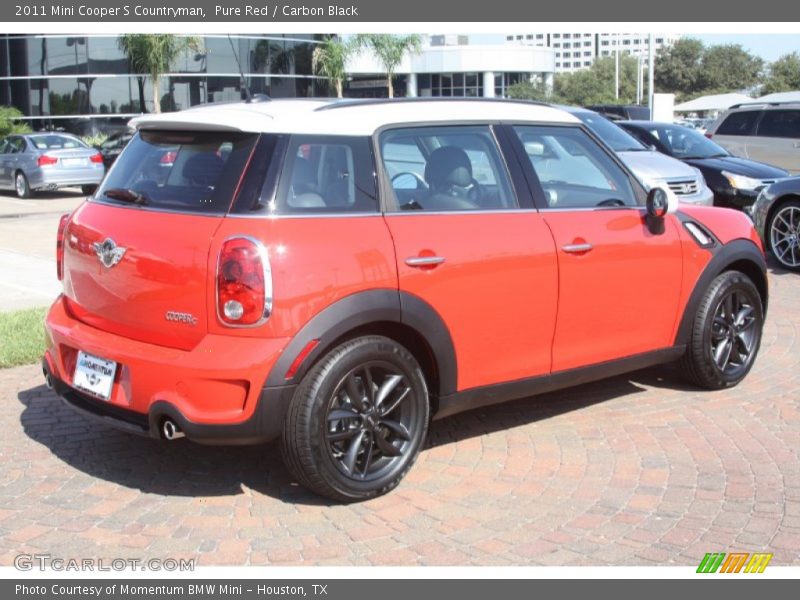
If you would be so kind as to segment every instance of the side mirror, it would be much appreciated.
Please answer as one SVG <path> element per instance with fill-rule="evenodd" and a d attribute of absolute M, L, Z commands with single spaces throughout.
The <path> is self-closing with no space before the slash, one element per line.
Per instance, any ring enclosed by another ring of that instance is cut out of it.
<path fill-rule="evenodd" d="M 668 187 L 657 186 L 650 189 L 647 195 L 646 204 L 646 220 L 649 230 L 656 235 L 661 235 L 664 231 L 664 217 L 668 214 L 676 212 L 678 207 L 678 203 L 677 198 Z"/>

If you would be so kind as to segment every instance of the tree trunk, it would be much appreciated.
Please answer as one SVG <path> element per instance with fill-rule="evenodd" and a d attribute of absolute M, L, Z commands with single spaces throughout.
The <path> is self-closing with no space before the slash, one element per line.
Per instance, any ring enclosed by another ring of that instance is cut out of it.
<path fill-rule="evenodd" d="M 136 77 L 138 88 L 138 92 L 140 112 L 145 113 L 147 112 L 146 105 L 144 90 L 144 78 L 140 76 Z"/>
<path fill-rule="evenodd" d="M 159 88 L 160 78 L 151 76 L 151 81 L 152 85 L 154 109 L 153 112 L 157 114 L 161 113 L 160 99 L 159 92 Z"/>
<path fill-rule="evenodd" d="M 339 98 L 343 98 L 343 83 L 341 79 L 335 79 L 335 85 L 338 99 Z"/>
<path fill-rule="evenodd" d="M 394 95 L 394 90 L 393 86 L 392 75 L 388 73 L 387 77 L 388 97 L 393 99 Z"/>

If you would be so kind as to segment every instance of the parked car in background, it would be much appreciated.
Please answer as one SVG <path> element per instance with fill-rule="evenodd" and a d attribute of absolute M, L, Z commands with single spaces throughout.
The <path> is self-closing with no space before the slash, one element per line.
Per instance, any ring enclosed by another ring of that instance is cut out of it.
<path fill-rule="evenodd" d="M 35 133 L 22 135 L 11 135 L 0 141 L 0 187 L 14 190 L 19 198 L 28 198 L 35 192 L 41 190 L 53 190 L 63 187 L 80 187 L 84 194 L 92 194 L 103 178 L 105 171 L 101 154 L 76 137 L 65 133 Z"/>
<path fill-rule="evenodd" d="M 752 205 L 761 189 L 780 179 L 788 177 L 789 173 L 785 170 L 752 160 L 733 156 L 726 150 L 696 130 L 679 125 L 649 121 L 620 121 L 616 123 L 644 144 L 699 169 L 709 187 L 714 192 L 714 205 L 741 209 Z"/>
<path fill-rule="evenodd" d="M 800 175 L 800 102 L 768 103 L 750 103 L 735 105 L 719 117 L 708 130 L 706 135 L 725 148 L 733 155 L 756 160 L 782 168 L 794 175 Z"/>
<path fill-rule="evenodd" d="M 107 170 L 113 163 L 133 136 L 133 132 L 129 131 L 124 131 L 113 134 L 101 144 L 98 149 L 102 156 L 104 164 Z"/>
<path fill-rule="evenodd" d="M 747 375 L 758 353 L 768 292 L 763 251 L 750 219 L 740 213 L 679 204 L 662 185 L 647 192 L 621 159 L 573 116 L 549 106 L 493 100 L 282 100 L 203 107 L 133 119 L 138 131 L 95 194 L 59 223 L 56 267 L 64 289 L 46 315 L 45 381 L 73 408 L 102 424 L 158 439 L 237 444 L 279 440 L 285 464 L 299 484 L 338 501 L 364 500 L 390 491 L 403 479 L 424 446 L 430 419 L 678 360 L 689 380 L 710 390 L 735 386 Z M 147 165 L 172 149 L 176 152 L 162 184 L 153 181 Z"/>
<path fill-rule="evenodd" d="M 800 177 L 794 177 L 777 182 L 762 190 L 751 210 L 754 224 L 762 239 L 767 250 L 771 252 L 779 263 L 785 268 L 800 273 Z"/>
<path fill-rule="evenodd" d="M 578 118 L 619 156 L 648 189 L 661 185 L 666 185 L 673 191 L 681 202 L 711 206 L 714 202 L 714 194 L 708 187 L 700 170 L 648 147 L 619 126 L 593 111 L 574 107 L 560 107 Z"/>
<path fill-rule="evenodd" d="M 634 105 L 606 104 L 602 105 L 591 105 L 584 108 L 599 113 L 612 120 L 617 120 L 621 119 L 628 120 L 642 120 L 650 118 L 650 110 L 648 106 Z"/>

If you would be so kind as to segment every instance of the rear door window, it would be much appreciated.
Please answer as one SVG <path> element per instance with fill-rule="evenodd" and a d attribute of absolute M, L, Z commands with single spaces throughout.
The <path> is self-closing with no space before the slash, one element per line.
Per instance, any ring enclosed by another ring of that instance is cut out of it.
<path fill-rule="evenodd" d="M 116 204 L 134 204 L 144 208 L 184 212 L 221 214 L 227 212 L 258 135 L 238 132 L 141 132 L 130 141 L 94 196 L 96 200 Z"/>
<path fill-rule="evenodd" d="M 742 111 L 730 114 L 722 123 L 715 133 L 715 135 L 748 136 L 752 135 L 754 130 L 754 126 L 761 111 Z"/>
<path fill-rule="evenodd" d="M 767 110 L 764 114 L 758 126 L 758 135 L 766 137 L 793 138 L 800 139 L 800 110 Z"/>
<path fill-rule="evenodd" d="M 489 126 L 450 126 L 388 130 L 380 136 L 381 153 L 385 169 L 390 181 L 395 207 L 400 210 L 455 211 L 466 210 L 494 210 L 513 209 L 518 207 L 504 163 Z"/>

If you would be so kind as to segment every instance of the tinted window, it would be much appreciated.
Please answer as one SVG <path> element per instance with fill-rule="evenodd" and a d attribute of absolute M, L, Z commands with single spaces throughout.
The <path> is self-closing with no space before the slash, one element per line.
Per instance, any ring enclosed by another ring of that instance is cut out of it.
<path fill-rule="evenodd" d="M 767 110 L 764 114 L 758 126 L 758 135 L 767 137 L 800 138 L 800 110 Z"/>
<path fill-rule="evenodd" d="M 420 210 L 445 211 L 509 209 L 517 206 L 505 167 L 489 126 L 453 126 L 390 130 L 381 135 L 381 153 L 386 171 L 390 178 L 396 206 L 401 210 Z"/>
<path fill-rule="evenodd" d="M 577 208 L 611 206 L 635 206 L 637 202 L 633 188 L 626 172 L 613 161 L 589 136 L 578 128 L 520 126 L 514 128 L 543 188 L 548 206 L 552 208 Z"/>
<path fill-rule="evenodd" d="M 760 111 L 742 111 L 730 114 L 723 122 L 715 132 L 716 135 L 722 135 L 745 136 L 752 135 L 753 128 Z"/>
<path fill-rule="evenodd" d="M 134 201 L 142 207 L 200 213 L 223 213 L 227 211 L 254 144 L 258 138 L 257 134 L 190 132 L 141 132 L 131 140 L 96 193 L 95 198 L 105 202 L 127 204 Z"/>
<path fill-rule="evenodd" d="M 290 138 L 276 198 L 269 205 L 270 212 L 285 214 L 367 212 L 374 212 L 378 210 L 375 188 L 373 163 L 368 138 L 343 136 L 318 136 L 296 135 Z"/>

